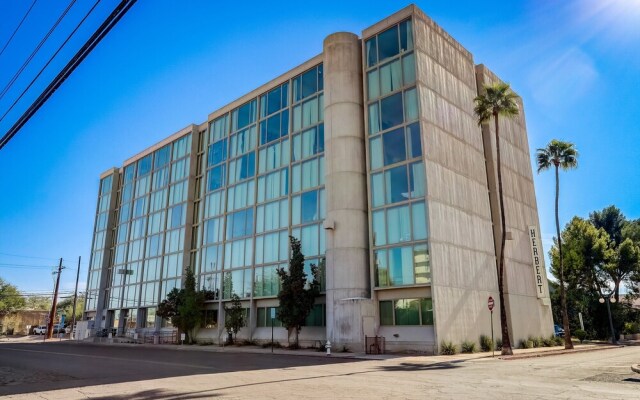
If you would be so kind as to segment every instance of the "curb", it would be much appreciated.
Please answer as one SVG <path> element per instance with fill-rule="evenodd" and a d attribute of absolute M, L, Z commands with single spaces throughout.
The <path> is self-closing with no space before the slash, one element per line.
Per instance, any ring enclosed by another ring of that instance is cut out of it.
<path fill-rule="evenodd" d="M 636 364 L 631 366 L 631 370 L 639 374 L 640 374 L 640 364 Z"/>
<path fill-rule="evenodd" d="M 589 348 L 577 349 L 565 350 L 567 349 L 547 351 L 545 352 L 523 354 L 519 355 L 505 356 L 499 356 L 498 358 L 502 360 L 512 360 L 543 357 L 558 355 L 571 354 L 577 353 L 588 352 L 627 347 L 623 345 L 603 345 L 601 346 L 593 347 Z"/>

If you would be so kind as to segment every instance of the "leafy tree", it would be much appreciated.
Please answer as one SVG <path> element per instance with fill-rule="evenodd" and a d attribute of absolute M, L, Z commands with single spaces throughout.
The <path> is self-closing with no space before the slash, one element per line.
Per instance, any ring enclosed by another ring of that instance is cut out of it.
<path fill-rule="evenodd" d="M 299 240 L 290 235 L 291 252 L 292 252 L 288 270 L 280 267 L 277 272 L 281 282 L 281 289 L 278 295 L 280 304 L 277 313 L 277 317 L 288 331 L 289 335 L 295 330 L 295 347 L 298 347 L 299 343 L 298 339 L 300 330 L 304 324 L 306 319 L 311 312 L 315 302 L 315 298 L 320 294 L 320 284 L 318 278 L 318 268 L 314 265 L 310 266 L 313 277 L 311 282 L 308 281 L 307 276 L 304 270 L 304 264 L 305 258 L 301 251 L 301 245 Z"/>
<path fill-rule="evenodd" d="M 19 292 L 16 286 L 12 285 L 0 278 L 0 318 L 5 316 L 8 314 L 24 307 L 26 303 L 24 298 Z"/>
<path fill-rule="evenodd" d="M 589 214 L 589 218 L 592 224 L 597 228 L 601 228 L 605 230 L 617 246 L 623 241 L 622 231 L 627 219 L 618 208 L 612 205 L 605 208 L 601 211 L 595 211 Z"/>
<path fill-rule="evenodd" d="M 565 332 L 565 349 L 573 349 L 570 330 L 565 290 L 562 245 L 562 238 L 560 233 L 559 214 L 559 169 L 567 170 L 577 167 L 577 151 L 572 143 L 557 140 L 553 139 L 545 148 L 541 148 L 537 150 L 537 159 L 538 173 L 554 167 L 555 171 L 556 192 L 555 197 L 555 216 L 559 263 L 559 284 L 560 296 L 563 313 L 563 325 Z"/>
<path fill-rule="evenodd" d="M 488 124 L 493 117 L 494 122 L 496 141 L 496 162 L 499 204 L 501 224 L 501 235 L 500 257 L 498 267 L 498 283 L 502 338 L 502 355 L 513 355 L 508 327 L 508 320 L 506 310 L 504 295 L 506 227 L 506 223 L 503 190 L 500 142 L 499 117 L 513 118 L 520 113 L 516 102 L 517 96 L 506 83 L 498 82 L 489 85 L 485 85 L 483 89 L 484 93 L 478 96 L 474 99 L 475 105 L 474 111 L 479 125 Z"/>
<path fill-rule="evenodd" d="M 30 296 L 25 298 L 25 308 L 31 310 L 36 310 L 49 311 L 51 307 L 51 298 L 44 296 Z"/>
<path fill-rule="evenodd" d="M 160 303 L 157 311 L 157 315 L 168 320 L 182 332 L 186 333 L 186 343 L 193 343 L 195 336 L 195 330 L 200 324 L 202 317 L 201 311 L 204 306 L 205 297 L 204 293 L 196 290 L 196 283 L 194 274 L 192 268 L 187 268 L 184 288 L 180 289 L 174 288 L 168 293 L 167 298 Z"/>
<path fill-rule="evenodd" d="M 246 325 L 245 311 L 241 304 L 240 299 L 238 295 L 234 293 L 231 297 L 231 306 L 229 307 L 225 306 L 225 327 L 227 331 L 229 339 L 229 344 L 232 344 L 234 340 L 234 336 L 236 336 L 240 329 Z"/>
<path fill-rule="evenodd" d="M 74 298 L 72 296 L 57 303 L 58 314 L 66 315 L 66 321 L 71 323 L 73 316 L 73 304 Z M 84 309 L 85 295 L 81 293 L 78 296 L 76 307 L 76 319 L 81 319 L 83 310 Z"/>

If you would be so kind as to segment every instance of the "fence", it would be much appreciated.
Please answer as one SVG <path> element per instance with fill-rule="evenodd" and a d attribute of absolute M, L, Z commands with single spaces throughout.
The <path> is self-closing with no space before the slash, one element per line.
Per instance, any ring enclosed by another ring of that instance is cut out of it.
<path fill-rule="evenodd" d="M 385 354 L 385 337 L 377 336 L 371 337 L 365 336 L 365 348 L 366 354 Z"/>

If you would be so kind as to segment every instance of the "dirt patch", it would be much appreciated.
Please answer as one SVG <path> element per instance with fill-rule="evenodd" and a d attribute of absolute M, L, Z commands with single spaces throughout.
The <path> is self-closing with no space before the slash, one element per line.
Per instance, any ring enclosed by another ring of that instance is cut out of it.
<path fill-rule="evenodd" d="M 48 372 L 25 370 L 4 366 L 0 368 L 0 386 L 9 386 L 18 385 L 26 383 L 30 383 L 53 382 L 74 379 L 71 377 L 66 375 Z"/>

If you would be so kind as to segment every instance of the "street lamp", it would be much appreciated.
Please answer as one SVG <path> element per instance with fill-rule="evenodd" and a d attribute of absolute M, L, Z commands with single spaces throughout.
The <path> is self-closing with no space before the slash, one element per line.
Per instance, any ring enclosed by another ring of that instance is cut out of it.
<path fill-rule="evenodd" d="M 610 303 L 615 303 L 616 301 L 615 297 L 612 296 L 614 292 L 610 292 L 612 293 L 606 294 L 602 297 L 599 298 L 599 302 L 602 304 L 606 302 L 608 314 L 609 322 L 612 338 L 612 342 L 613 344 L 617 344 L 617 339 L 616 341 L 615 333 L 612 321 L 612 317 L 610 307 Z"/>

